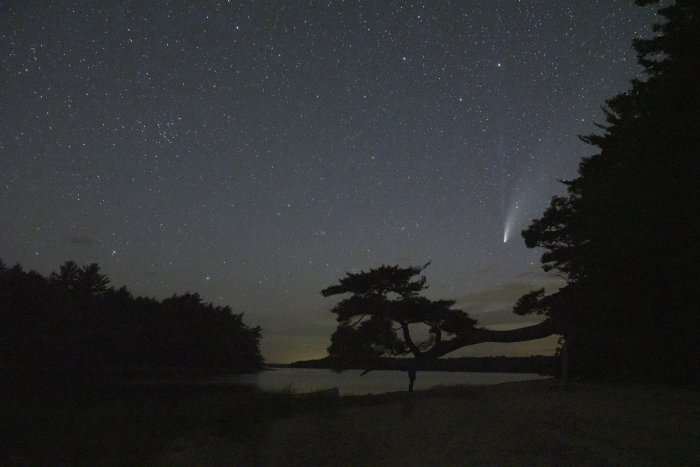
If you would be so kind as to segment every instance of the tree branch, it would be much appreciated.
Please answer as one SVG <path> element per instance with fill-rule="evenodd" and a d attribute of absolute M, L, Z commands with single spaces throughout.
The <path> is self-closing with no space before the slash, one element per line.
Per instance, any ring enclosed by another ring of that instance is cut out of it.
<path fill-rule="evenodd" d="M 441 342 L 425 353 L 425 356 L 435 358 L 440 357 L 460 348 L 467 346 L 485 342 L 501 342 L 506 343 L 533 340 L 547 337 L 556 333 L 553 323 L 549 318 L 541 323 L 534 325 L 505 331 L 501 331 L 486 329 L 475 329 L 448 340 Z"/>
<path fill-rule="evenodd" d="M 350 325 L 351 328 L 355 328 L 367 315 L 367 313 L 364 313 L 354 324 Z"/>

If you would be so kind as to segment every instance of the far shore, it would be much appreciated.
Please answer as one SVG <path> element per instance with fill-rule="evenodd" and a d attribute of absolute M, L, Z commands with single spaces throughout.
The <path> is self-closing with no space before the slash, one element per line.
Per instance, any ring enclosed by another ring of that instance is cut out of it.
<path fill-rule="evenodd" d="M 326 357 L 319 359 L 298 361 L 287 364 L 279 364 L 269 363 L 267 367 L 290 368 L 341 369 L 405 370 L 406 366 L 410 364 L 420 371 L 486 372 L 511 373 L 535 373 L 545 375 L 560 375 L 560 357 L 555 355 L 533 355 L 522 357 L 509 357 L 503 356 L 444 358 L 432 359 L 416 362 L 410 358 L 381 358 L 364 361 L 360 359 L 354 360 L 345 360 L 334 357 Z"/>

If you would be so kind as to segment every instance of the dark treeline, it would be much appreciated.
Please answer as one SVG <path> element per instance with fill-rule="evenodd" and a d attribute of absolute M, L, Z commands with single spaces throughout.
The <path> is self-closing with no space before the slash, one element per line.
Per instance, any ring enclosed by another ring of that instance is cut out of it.
<path fill-rule="evenodd" d="M 0 364 L 4 373 L 49 373 L 82 375 L 165 372 L 178 371 L 203 373 L 256 371 L 261 368 L 263 361 L 259 350 L 260 328 L 247 326 L 243 321 L 243 315 L 233 313 L 230 308 L 205 303 L 196 292 L 177 295 L 161 300 L 134 296 L 124 287 L 114 289 L 96 263 L 81 267 L 73 262 L 66 263 L 47 278 L 33 271 L 26 271 L 19 265 L 9 268 L 0 261 Z"/>
<path fill-rule="evenodd" d="M 412 363 L 417 370 L 424 371 L 461 371 L 484 372 L 535 373 L 546 375 L 558 375 L 560 371 L 559 356 L 539 356 L 515 357 L 498 356 L 488 357 L 472 357 L 433 359 Z M 407 359 L 395 358 L 379 358 L 368 360 L 349 360 L 331 356 L 320 359 L 294 362 L 288 366 L 295 368 L 344 369 L 363 369 L 371 368 L 377 370 L 405 370 L 407 363 Z"/>
<path fill-rule="evenodd" d="M 578 178 L 566 181 L 567 195 L 553 198 L 547 210 L 522 233 L 528 247 L 543 248 L 543 269 L 558 271 L 568 280 L 565 286 L 550 296 L 539 290 L 521 298 L 515 312 L 543 314 L 553 320 L 566 342 L 564 349 L 571 375 L 698 383 L 700 379 L 700 246 L 700 20 L 700 1 L 679 0 L 658 10 L 663 20 L 654 26 L 655 37 L 635 40 L 634 47 L 646 77 L 633 80 L 630 89 L 608 100 L 604 109 L 606 118 L 599 133 L 582 137 L 596 152 L 580 161 Z M 658 0 L 635 0 L 639 5 L 656 4 Z"/>

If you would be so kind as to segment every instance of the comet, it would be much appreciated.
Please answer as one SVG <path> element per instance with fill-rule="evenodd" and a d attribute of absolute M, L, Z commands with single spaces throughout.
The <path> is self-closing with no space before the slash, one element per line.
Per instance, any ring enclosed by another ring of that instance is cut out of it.
<path fill-rule="evenodd" d="M 509 215 L 506 220 L 504 225 L 503 236 L 503 243 L 507 243 L 510 237 L 513 225 L 513 216 Z"/>
<path fill-rule="evenodd" d="M 519 202 L 515 201 L 510 207 L 507 212 L 504 223 L 503 236 L 503 243 L 507 243 L 511 236 L 514 227 L 517 222 L 519 211 Z"/>

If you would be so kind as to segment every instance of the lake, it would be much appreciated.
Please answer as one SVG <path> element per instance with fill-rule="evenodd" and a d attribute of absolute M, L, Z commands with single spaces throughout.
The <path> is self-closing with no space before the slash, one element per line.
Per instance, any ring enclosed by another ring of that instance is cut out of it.
<path fill-rule="evenodd" d="M 324 390 L 337 387 L 342 395 L 354 395 L 375 394 L 398 391 L 406 391 L 408 386 L 408 377 L 406 372 L 391 370 L 375 370 L 360 377 L 362 370 L 348 370 L 341 373 L 336 373 L 326 369 L 280 368 L 275 368 L 255 374 L 233 375 L 225 377 L 225 381 L 237 384 L 245 384 L 254 385 L 263 390 L 274 391 L 284 391 L 289 390 L 296 393 Z M 489 385 L 510 382 L 542 379 L 550 377 L 536 374 L 520 373 L 451 372 L 437 371 L 418 371 L 414 390 L 424 390 L 439 386 L 466 385 Z"/>

